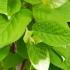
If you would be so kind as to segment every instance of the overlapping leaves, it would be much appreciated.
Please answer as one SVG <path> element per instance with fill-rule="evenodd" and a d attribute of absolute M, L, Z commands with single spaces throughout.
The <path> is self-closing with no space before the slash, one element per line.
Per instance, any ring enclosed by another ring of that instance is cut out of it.
<path fill-rule="evenodd" d="M 36 45 L 31 45 L 33 44 L 29 45 L 28 46 L 28 53 L 30 60 L 32 64 L 35 68 L 35 69 L 40 70 L 44 70 L 42 69 L 47 70 L 49 69 L 50 62 L 49 53 L 47 47 L 48 46 L 43 45 L 45 44 L 40 43 Z"/>
<path fill-rule="evenodd" d="M 70 11 L 70 7 L 68 6 L 70 6 L 70 2 L 68 2 L 66 3 L 60 7 L 55 9 L 52 9 L 47 6 L 42 5 L 42 4 L 34 6 L 33 9 L 33 13 L 34 17 L 37 22 L 40 21 L 48 21 L 46 20 L 51 21 L 52 21 L 52 20 L 60 23 L 61 22 L 65 23 L 70 21 L 70 15 L 69 17 L 70 12 L 68 11 Z"/>
<path fill-rule="evenodd" d="M 56 9 L 51 9 L 48 7 L 43 6 L 45 5 L 38 5 L 34 6 L 33 10 L 33 14 L 36 22 L 33 26 L 33 30 L 32 28 L 33 32 L 33 39 L 36 41 L 34 42 L 39 41 L 36 43 L 43 42 L 49 45 L 54 47 L 55 48 L 56 47 L 58 49 L 59 46 L 61 50 L 62 48 L 63 50 L 64 51 L 60 50 L 58 51 L 56 49 L 54 50 L 57 51 L 58 54 L 60 56 L 58 57 L 56 53 L 55 55 L 56 52 L 55 53 L 54 53 L 50 51 L 51 55 L 49 56 L 53 56 L 51 58 L 51 62 L 55 65 L 65 70 L 67 70 L 69 68 L 69 64 L 70 65 L 68 60 L 70 60 L 70 56 L 69 54 L 66 58 L 65 56 L 67 55 L 66 49 L 68 48 L 67 44 L 68 46 L 70 43 L 70 37 L 69 39 L 70 35 L 70 29 L 68 25 L 67 24 L 68 21 L 70 21 L 70 14 L 69 16 L 70 13 L 69 12 L 70 8 L 68 6 L 70 5 L 69 1 L 68 3 L 66 3 L 62 6 Z M 61 55 L 58 53 L 59 51 L 62 52 L 63 52 Z M 63 54 L 64 52 L 66 54 Z M 65 9 L 66 7 L 66 11 Z"/>
<path fill-rule="evenodd" d="M 69 1 L 67 0 L 24 0 L 27 2 L 33 5 L 40 4 L 44 4 L 46 6 L 47 5 L 51 8 L 57 8 L 61 6 L 67 2 Z"/>
<path fill-rule="evenodd" d="M 67 53 L 69 53 L 70 37 L 70 29 L 67 23 L 68 22 L 70 22 L 70 4 L 69 0 L 22 0 L 25 4 L 24 6 L 26 7 L 24 9 L 23 7 L 23 3 L 20 2 L 22 1 L 20 0 L 0 0 L 0 49 L 0 61 L 3 60 L 3 63 L 5 68 L 9 68 L 14 67 L 23 60 L 26 59 L 30 60 L 31 63 L 35 69 L 40 70 L 48 70 L 52 68 L 52 70 L 56 69 L 59 70 L 59 69 L 60 68 L 65 70 L 66 70 L 70 69 L 70 55 Z M 7 47 L 2 48 L 2 47 L 10 44 L 16 41 L 17 44 L 15 45 L 18 45 L 16 50 L 18 51 L 14 54 L 15 53 L 9 53 L 9 48 Z M 30 32 L 31 31 L 26 32 L 25 31 L 25 28 L 26 30 L 28 23 L 30 27 L 31 25 L 32 31 Z M 25 43 L 23 41 L 22 40 L 18 40 L 24 33 L 25 32 L 25 33 L 24 39 Z M 29 24 L 31 20 L 32 13 L 33 15 L 33 22 L 31 22 L 36 24 Z M 49 65 L 53 63 L 53 68 Z M 28 7 L 26 6 L 25 5 L 26 5 L 33 7 Z M 30 11 L 26 8 L 28 8 L 32 11 Z M 54 64 L 56 66 L 58 66 L 56 67 L 54 67 Z M 25 47 L 25 44 L 26 43 L 27 44 Z M 22 5 L 22 9 L 21 7 Z M 28 57 L 29 55 L 29 59 Z M 13 63 L 14 62 L 16 63 Z"/>
<path fill-rule="evenodd" d="M 34 34 L 40 38 L 42 42 L 46 43 L 52 46 L 60 46 L 64 47 L 64 46 L 69 44 L 70 42 L 70 38 L 69 40 L 70 35 L 70 31 L 68 27 L 67 29 L 67 25 L 66 28 L 64 24 L 64 27 L 62 23 L 60 24 L 61 23 L 52 22 L 54 21 L 50 22 L 42 22 L 34 24 L 33 28 Z"/>

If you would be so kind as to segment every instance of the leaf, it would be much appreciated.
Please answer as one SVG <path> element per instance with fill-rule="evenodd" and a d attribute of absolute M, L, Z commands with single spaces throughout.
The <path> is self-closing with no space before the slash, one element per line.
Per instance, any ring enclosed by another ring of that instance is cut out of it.
<path fill-rule="evenodd" d="M 42 21 L 46 21 L 47 19 L 47 15 L 50 15 L 48 14 L 52 11 L 51 10 L 48 6 L 45 6 L 41 4 L 39 5 L 33 6 L 33 15 L 36 21 L 37 22 Z M 45 19 L 45 17 L 46 17 L 46 18 Z"/>
<path fill-rule="evenodd" d="M 42 3 L 41 2 L 41 0 L 23 0 L 33 5 L 36 4 Z"/>
<path fill-rule="evenodd" d="M 17 53 L 22 57 L 24 58 L 22 59 L 28 59 L 28 56 L 26 44 L 24 43 L 23 38 L 22 38 L 18 40 L 17 43 Z"/>
<path fill-rule="evenodd" d="M 7 57 L 3 60 L 2 64 L 3 68 L 7 69 L 10 68 L 14 67 L 18 64 L 20 64 L 23 60 L 23 58 L 19 55 L 16 53 L 15 54 L 9 53 L 9 55 L 7 55 Z"/>
<path fill-rule="evenodd" d="M 16 13 L 19 12 L 20 8 L 21 10 L 21 1 L 19 0 L 8 0 L 7 3 L 8 1 L 7 6 L 7 12 L 9 16 L 11 16 Z"/>
<path fill-rule="evenodd" d="M 65 23 L 64 26 L 62 23 L 58 23 L 52 21 L 48 22 L 43 22 L 37 23 L 33 25 L 33 37 L 35 37 L 36 39 L 36 37 L 40 39 L 40 42 L 43 42 L 51 46 L 60 47 L 58 46 L 65 47 L 65 45 L 66 45 L 70 44 L 70 38 L 69 40 L 70 35 L 70 31 L 69 27 L 68 29 L 66 25 L 65 27 Z M 38 40 L 38 42 L 39 42 L 39 41 Z"/>
<path fill-rule="evenodd" d="M 0 35 L 0 47 L 2 47 L 11 43 L 19 39 L 23 34 L 25 30 L 25 29 L 31 20 L 31 14 L 30 16 L 31 12 L 29 10 L 25 9 L 21 9 L 18 13 L 13 16 L 10 20 L 7 20 L 4 16 L 0 15 L 0 22 L 1 20 L 0 25 L 0 32 L 1 30 Z"/>
<path fill-rule="evenodd" d="M 70 20 L 70 15 L 68 14 L 70 14 L 69 10 L 70 12 L 70 8 L 69 5 L 70 7 L 70 2 L 65 3 L 64 5 L 57 9 L 58 12 L 62 14 L 62 15 L 67 21 L 68 23 Z"/>
<path fill-rule="evenodd" d="M 28 43 L 32 34 L 32 31 L 29 31 L 27 28 L 24 36 L 23 39 L 25 43 Z"/>
<path fill-rule="evenodd" d="M 21 4 L 20 0 L 0 0 L 0 13 L 4 14 L 8 16 L 11 16 L 20 10 L 21 6 Z"/>
<path fill-rule="evenodd" d="M 53 8 L 57 8 L 62 6 L 66 3 L 70 1 L 68 0 L 53 0 L 51 1 L 50 2 L 50 6 Z"/>
<path fill-rule="evenodd" d="M 70 7 L 70 2 L 65 3 L 63 6 L 62 6 L 58 8 L 54 9 L 52 9 L 48 6 L 41 5 L 37 5 L 33 7 L 33 14 L 36 21 L 37 22 L 51 21 L 53 20 L 53 21 L 61 23 L 68 23 L 66 22 L 70 21 L 70 15 L 68 14 L 70 14 L 69 10 L 70 12 L 70 8 L 69 5 Z M 46 17 L 46 18 L 45 19 L 45 17 Z"/>
<path fill-rule="evenodd" d="M 69 55 L 70 51 L 70 45 L 67 45 L 66 48 L 60 47 L 55 48 L 57 47 L 53 47 L 53 48 L 59 55 L 64 57 L 63 60 L 64 58 L 64 62 L 65 64 L 67 69 L 64 68 L 64 70 L 66 70 L 70 69 L 70 53 Z"/>
<path fill-rule="evenodd" d="M 50 64 L 50 69 L 48 70 L 63 70 L 59 68 L 52 64 Z"/>
<path fill-rule="evenodd" d="M 62 57 L 63 56 L 61 56 L 55 51 L 51 49 L 49 49 L 50 56 L 50 60 L 52 64 L 62 69 L 66 69 L 66 65 Z M 54 67 L 54 69 L 55 69 L 55 68 Z"/>
<path fill-rule="evenodd" d="M 0 13 L 4 13 L 3 14 L 7 12 L 7 1 L 9 0 L 0 0 Z"/>
<path fill-rule="evenodd" d="M 50 7 L 55 8 L 62 6 L 64 3 L 68 2 L 68 0 L 24 0 L 27 2 L 33 4 L 31 5 L 40 4 L 44 4 L 46 6 L 48 3 Z"/>
<path fill-rule="evenodd" d="M 45 44 L 39 43 L 41 44 L 33 45 L 34 44 L 28 45 L 28 54 L 31 62 L 34 68 L 38 70 L 48 70 L 49 69 L 50 61 L 49 53 L 47 47 L 48 46 L 43 45 Z"/>
<path fill-rule="evenodd" d="M 8 55 L 9 51 L 9 47 L 7 46 L 8 47 L 0 48 L 0 61 L 1 61 Z"/>

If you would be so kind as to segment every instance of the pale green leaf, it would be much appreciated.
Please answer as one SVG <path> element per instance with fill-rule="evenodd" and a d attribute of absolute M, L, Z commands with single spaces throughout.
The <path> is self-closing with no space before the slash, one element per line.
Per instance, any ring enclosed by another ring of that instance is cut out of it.
<path fill-rule="evenodd" d="M 49 21 L 53 21 L 52 20 L 56 22 L 63 23 L 69 22 L 70 20 L 70 11 L 69 13 L 70 9 L 69 5 L 70 7 L 70 2 L 68 3 L 69 2 L 66 3 L 62 6 L 58 8 L 54 9 L 52 9 L 47 6 L 41 5 L 37 5 L 33 7 L 33 13 L 34 17 L 37 22 Z"/>
<path fill-rule="evenodd" d="M 67 70 L 70 69 L 70 54 L 69 53 L 70 53 L 70 45 L 65 46 L 65 48 L 64 47 L 53 47 L 54 50 L 55 50 L 60 56 L 64 56 L 62 57 L 64 59 L 64 63 L 65 63 Z M 66 70 L 65 67 L 64 70 Z M 64 58 L 63 57 L 64 57 Z"/>
<path fill-rule="evenodd" d="M 67 2 L 69 1 L 67 0 L 25 0 L 25 1 L 34 5 L 35 4 L 40 4 L 40 3 L 45 5 L 45 6 L 49 4 L 50 7 L 53 8 L 57 8 L 61 6 Z"/>
<path fill-rule="evenodd" d="M 56 9 L 56 11 L 58 11 L 61 15 L 62 16 L 67 20 L 68 23 L 70 20 L 70 2 L 65 3 L 62 7 L 61 5 L 61 7 Z"/>
<path fill-rule="evenodd" d="M 33 5 L 36 4 L 42 3 L 41 2 L 41 0 L 23 0 Z"/>
<path fill-rule="evenodd" d="M 57 8 L 62 6 L 66 3 L 70 1 L 68 0 L 51 0 L 50 3 L 51 8 Z"/>

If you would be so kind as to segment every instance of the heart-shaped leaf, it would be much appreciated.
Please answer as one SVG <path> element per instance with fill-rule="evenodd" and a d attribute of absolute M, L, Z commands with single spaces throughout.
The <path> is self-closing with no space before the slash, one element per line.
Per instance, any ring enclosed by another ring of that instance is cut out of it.
<path fill-rule="evenodd" d="M 30 14 L 31 12 L 30 11 L 26 9 L 23 9 L 21 10 L 16 14 L 9 20 L 5 19 L 7 18 L 2 15 L 0 15 L 0 47 L 7 45 L 17 40 L 21 37 L 25 30 L 25 29 L 31 20 L 31 15 Z"/>
<path fill-rule="evenodd" d="M 47 48 L 48 47 L 43 44 L 41 42 L 40 44 L 34 45 L 28 45 L 28 54 L 31 62 L 35 69 L 40 70 L 48 70 L 49 69 L 50 61 L 49 53 Z"/>

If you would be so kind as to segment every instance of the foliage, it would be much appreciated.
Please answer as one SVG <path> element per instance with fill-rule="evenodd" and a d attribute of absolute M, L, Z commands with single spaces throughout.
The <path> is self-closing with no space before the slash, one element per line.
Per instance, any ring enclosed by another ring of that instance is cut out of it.
<path fill-rule="evenodd" d="M 70 2 L 69 0 L 0 0 L 0 70 L 17 70 L 17 65 L 18 67 L 20 63 L 21 65 L 20 70 L 24 69 L 22 70 L 70 70 L 70 36 Z"/>

